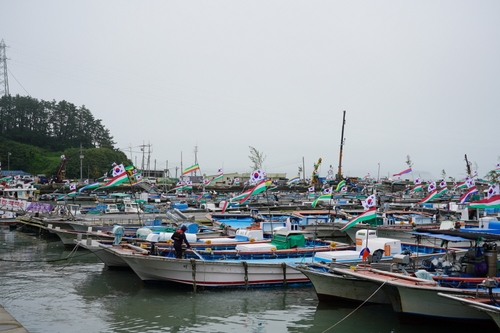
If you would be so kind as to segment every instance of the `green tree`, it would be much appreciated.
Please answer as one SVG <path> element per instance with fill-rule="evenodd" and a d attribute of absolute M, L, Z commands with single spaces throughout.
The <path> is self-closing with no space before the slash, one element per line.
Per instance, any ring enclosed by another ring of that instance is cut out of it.
<path fill-rule="evenodd" d="M 250 154 L 249 159 L 251 160 L 252 164 L 250 167 L 254 170 L 258 169 L 262 169 L 263 162 L 264 162 L 267 156 L 264 156 L 264 154 L 255 148 L 251 146 L 249 146 L 250 150 Z"/>
<path fill-rule="evenodd" d="M 15 97 L 9 96 L 0 97 L 0 137 L 22 143 L 35 145 L 53 151 L 59 151 L 69 148 L 75 148 L 81 145 L 85 148 L 103 148 L 114 149 L 115 143 L 108 129 L 104 127 L 101 120 L 94 118 L 90 111 L 84 106 L 78 107 L 66 101 L 39 101 L 33 98 L 16 95 Z"/>

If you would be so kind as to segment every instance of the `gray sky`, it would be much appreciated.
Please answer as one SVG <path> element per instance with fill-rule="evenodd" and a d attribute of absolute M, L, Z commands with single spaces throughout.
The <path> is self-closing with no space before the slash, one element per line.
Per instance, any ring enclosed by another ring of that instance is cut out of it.
<path fill-rule="evenodd" d="M 119 148 L 124 152 L 141 166 L 140 145 L 151 144 L 151 166 L 159 169 L 180 167 L 182 162 L 184 168 L 193 164 L 195 145 L 202 173 L 213 174 L 222 166 L 225 172 L 250 172 L 249 145 L 267 155 L 264 165 L 266 173 L 286 172 L 289 178 L 295 176 L 304 157 L 307 177 L 311 174 L 315 162 L 322 157 L 320 176 L 325 176 L 331 164 L 337 171 L 343 110 L 346 110 L 345 142 L 342 165 L 345 176 L 377 176 L 380 163 L 380 177 L 406 170 L 406 156 L 410 155 L 415 176 L 427 174 L 439 179 L 444 168 L 448 176 L 465 177 L 465 153 L 481 177 L 496 166 L 500 155 L 496 133 L 500 118 L 498 110 L 500 99 L 500 1 L 151 1 L 91 1 L 28 1 L 0 0 L 0 37 L 7 45 L 10 93 L 30 96 L 44 100 L 65 100 L 79 106 L 85 105 L 110 131 Z"/>

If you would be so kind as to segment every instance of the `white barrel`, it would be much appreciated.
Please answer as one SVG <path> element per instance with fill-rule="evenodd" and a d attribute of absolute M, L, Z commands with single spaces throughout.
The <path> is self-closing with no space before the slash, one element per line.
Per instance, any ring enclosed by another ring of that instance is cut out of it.
<path fill-rule="evenodd" d="M 142 239 L 146 239 L 148 235 L 152 233 L 152 230 L 149 228 L 138 228 L 136 232 L 136 237 Z"/>
<path fill-rule="evenodd" d="M 171 236 L 174 234 L 171 232 L 160 232 L 159 235 L 159 241 L 164 241 L 171 240 Z M 197 241 L 197 237 L 196 234 L 186 233 L 185 233 L 187 240 L 190 243 L 194 243 Z"/>

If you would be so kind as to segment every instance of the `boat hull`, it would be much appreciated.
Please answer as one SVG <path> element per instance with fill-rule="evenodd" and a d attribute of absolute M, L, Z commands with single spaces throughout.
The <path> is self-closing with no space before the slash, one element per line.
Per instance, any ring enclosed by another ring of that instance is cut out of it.
<path fill-rule="evenodd" d="M 344 275 L 335 274 L 328 272 L 322 272 L 306 268 L 301 268 L 300 265 L 296 268 L 309 278 L 315 289 L 317 296 L 320 301 L 324 301 L 333 302 L 337 301 L 364 302 L 376 304 L 392 304 L 387 296 L 381 289 L 379 284 L 366 280 L 357 279 Z"/>
<path fill-rule="evenodd" d="M 157 256 L 137 255 L 126 255 L 119 255 L 134 271 L 143 281 L 167 281 L 203 287 L 260 287 L 282 285 L 288 285 L 309 283 L 309 279 L 299 271 L 288 267 L 283 261 L 276 260 L 275 262 L 270 261 L 258 263 L 254 261 L 208 261 L 192 259 L 176 259 Z"/>

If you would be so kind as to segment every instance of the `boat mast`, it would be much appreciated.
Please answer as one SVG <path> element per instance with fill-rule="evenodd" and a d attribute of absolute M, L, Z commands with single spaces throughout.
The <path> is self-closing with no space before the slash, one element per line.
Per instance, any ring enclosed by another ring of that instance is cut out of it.
<path fill-rule="evenodd" d="M 335 177 L 339 180 L 343 178 L 342 175 L 342 157 L 344 141 L 344 135 L 345 117 L 346 112 L 344 109 L 343 114 L 343 118 L 341 135 L 340 148 L 339 159 L 339 163 L 337 177 Z"/>
<path fill-rule="evenodd" d="M 470 168 L 471 163 L 469 162 L 466 154 L 465 154 L 466 170 L 468 176 L 471 176 L 471 166 Z"/>

